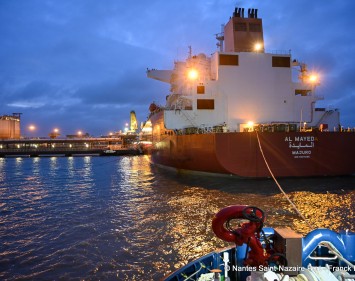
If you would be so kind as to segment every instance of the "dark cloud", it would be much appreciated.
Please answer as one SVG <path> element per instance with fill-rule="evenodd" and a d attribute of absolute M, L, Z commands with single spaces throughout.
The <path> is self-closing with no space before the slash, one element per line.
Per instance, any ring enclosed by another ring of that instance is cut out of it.
<path fill-rule="evenodd" d="M 128 120 L 130 111 L 135 110 L 140 122 L 145 120 L 150 101 L 163 103 L 170 86 L 146 78 L 144 71 L 148 68 L 172 69 L 174 60 L 187 58 L 187 46 L 191 45 L 194 53 L 204 52 L 211 55 L 216 49 L 214 34 L 220 32 L 221 24 L 226 23 L 231 15 L 235 5 L 247 8 L 254 7 L 259 8 L 259 14 L 263 19 L 266 50 L 291 50 L 294 57 L 308 64 L 310 68 L 320 71 L 323 85 L 317 91 L 327 99 L 319 105 L 331 104 L 341 109 L 344 124 L 355 124 L 351 105 L 355 104 L 354 89 L 354 59 L 355 39 L 350 34 L 355 21 L 351 14 L 355 7 L 355 1 L 342 1 L 336 4 L 320 0 L 280 1 L 267 2 L 258 0 L 242 1 L 190 1 L 186 0 L 176 1 L 155 0 L 149 1 L 131 1 L 61 0 L 13 0 L 0 2 L 0 114 L 9 114 L 13 112 L 23 112 L 23 126 L 33 122 L 41 128 L 40 133 L 44 135 L 55 127 L 61 127 L 64 133 L 72 133 L 77 129 L 85 130 L 95 135 L 104 134 L 109 131 L 121 129 Z"/>

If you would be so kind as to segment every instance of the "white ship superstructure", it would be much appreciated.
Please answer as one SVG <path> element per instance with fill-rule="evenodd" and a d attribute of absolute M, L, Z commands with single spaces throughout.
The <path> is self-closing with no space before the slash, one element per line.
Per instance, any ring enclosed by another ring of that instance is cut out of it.
<path fill-rule="evenodd" d="M 316 101 L 323 98 L 315 94 L 315 89 L 319 82 L 317 78 L 307 71 L 305 64 L 292 60 L 290 52 L 265 52 L 263 39 L 262 20 L 257 17 L 257 10 L 248 9 L 248 17 L 244 17 L 244 10 L 236 8 L 233 16 L 224 27 L 224 32 L 217 36 L 221 49 L 210 56 L 203 54 L 193 56 L 190 49 L 190 54 L 186 61 L 175 62 L 174 70 L 148 70 L 147 76 L 171 84 L 171 92 L 168 96 L 164 112 L 165 128 L 175 130 L 193 128 L 208 130 L 218 127 L 222 127 L 226 130 L 240 132 L 258 125 L 281 124 L 295 124 L 299 129 L 313 127 L 334 128 L 338 129 L 339 123 L 339 114 L 337 110 L 331 110 L 323 108 L 315 108 Z M 291 81 L 294 76 L 298 76 L 298 82 Z"/>

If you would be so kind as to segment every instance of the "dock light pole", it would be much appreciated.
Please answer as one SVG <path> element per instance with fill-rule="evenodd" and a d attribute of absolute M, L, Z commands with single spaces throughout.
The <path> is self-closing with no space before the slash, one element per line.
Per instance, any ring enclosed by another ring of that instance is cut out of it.
<path fill-rule="evenodd" d="M 59 130 L 60 129 L 56 128 L 53 130 L 54 131 L 50 133 L 49 136 L 51 139 L 55 139 L 56 138 L 60 135 Z"/>
<path fill-rule="evenodd" d="M 31 132 L 30 137 L 30 138 L 34 138 L 33 133 L 35 132 L 36 128 L 36 126 L 32 124 L 28 126 L 28 130 Z"/>

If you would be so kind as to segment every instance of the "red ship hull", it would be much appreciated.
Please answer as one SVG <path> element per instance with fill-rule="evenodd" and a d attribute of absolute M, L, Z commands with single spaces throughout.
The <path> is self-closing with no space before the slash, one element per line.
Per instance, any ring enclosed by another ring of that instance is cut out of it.
<path fill-rule="evenodd" d="M 235 175 L 241 177 L 250 177 L 255 178 L 270 177 L 261 149 L 270 168 L 276 177 L 300 177 L 350 175 L 355 174 L 355 132 L 349 132 L 258 132 L 242 132 L 214 133 L 183 135 L 168 134 L 156 136 L 153 129 L 153 136 L 152 159 L 153 163 L 170 167 L 180 170 L 184 170 L 213 173 Z M 159 127 L 162 132 L 162 122 L 157 122 Z"/>

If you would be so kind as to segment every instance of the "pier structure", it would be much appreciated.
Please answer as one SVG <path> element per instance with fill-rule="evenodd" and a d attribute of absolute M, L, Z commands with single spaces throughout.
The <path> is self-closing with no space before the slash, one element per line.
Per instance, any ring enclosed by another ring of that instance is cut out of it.
<path fill-rule="evenodd" d="M 124 135 L 119 137 L 101 138 L 65 138 L 61 139 L 57 138 L 53 139 L 34 138 L 28 139 L 0 139 L 0 157 L 22 157 L 61 156 L 104 156 L 140 154 L 140 150 L 136 141 L 137 137 L 136 135 Z"/>

